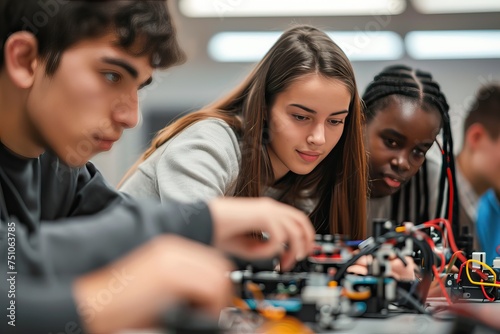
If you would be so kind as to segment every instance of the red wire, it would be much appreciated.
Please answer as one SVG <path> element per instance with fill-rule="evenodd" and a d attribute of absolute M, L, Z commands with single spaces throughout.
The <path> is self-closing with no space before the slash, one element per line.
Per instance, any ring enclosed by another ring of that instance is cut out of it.
<path fill-rule="evenodd" d="M 491 302 L 495 301 L 495 298 L 494 297 L 490 297 L 485 290 L 484 285 L 481 285 L 481 289 L 485 298 Z M 482 279 L 481 282 L 483 281 Z"/>
<path fill-rule="evenodd" d="M 424 226 L 428 227 L 429 226 L 434 226 L 431 224 L 436 224 L 441 222 L 445 224 L 448 237 L 449 244 L 453 252 L 455 252 L 459 251 L 457 246 L 456 245 L 450 222 L 446 219 L 442 218 L 437 218 L 424 223 Z M 458 254 L 459 259 L 463 262 L 467 261 L 466 257 L 461 253 Z"/>
<path fill-rule="evenodd" d="M 444 240 L 443 247 L 446 247 L 446 239 L 447 239 L 444 233 L 442 227 L 437 224 L 432 224 L 432 226 L 425 226 L 428 227 L 433 227 L 438 230 L 441 234 L 441 235 Z"/>
<path fill-rule="evenodd" d="M 438 223 L 441 222 L 445 224 L 450 246 L 453 252 L 459 252 L 459 251 L 456 245 L 451 227 L 449 221 L 443 218 L 438 218 L 424 223 L 424 226 L 428 227 L 433 226 Z M 467 259 L 465 257 L 462 252 L 461 252 L 457 254 L 457 256 L 463 263 L 466 263 Z M 476 271 L 476 272 L 480 277 L 480 278 L 485 280 L 487 279 L 487 275 L 480 271 Z M 459 276 L 459 280 L 460 278 L 461 270 L 460 269 Z M 461 269 L 463 265 L 464 264 L 462 264 Z"/>
<path fill-rule="evenodd" d="M 457 282 L 458 284 L 461 280 L 461 276 L 463 268 L 466 264 L 468 262 L 463 262 L 460 267 L 458 275 Z"/>
<path fill-rule="evenodd" d="M 479 277 L 480 275 L 481 280 L 487 280 L 487 275 L 480 270 L 476 270 L 475 272 Z M 467 262 L 463 262 L 460 268 L 458 275 L 457 283 L 459 283 L 461 279 L 461 275 L 463 267 L 464 267 Z"/>

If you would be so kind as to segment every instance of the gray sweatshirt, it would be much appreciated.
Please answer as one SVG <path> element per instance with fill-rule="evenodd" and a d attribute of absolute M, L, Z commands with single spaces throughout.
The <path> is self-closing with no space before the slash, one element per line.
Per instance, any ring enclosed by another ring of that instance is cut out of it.
<path fill-rule="evenodd" d="M 225 121 L 219 119 L 211 118 L 193 124 L 162 145 L 145 161 L 138 168 L 135 172 L 122 186 L 120 190 L 135 197 L 144 198 L 151 198 L 163 202 L 171 200 L 175 200 L 187 203 L 222 196 L 232 196 L 240 168 L 241 153 L 239 143 L 235 133 Z"/>
<path fill-rule="evenodd" d="M 212 242 L 212 218 L 205 204 L 184 205 L 173 202 L 164 202 L 162 206 L 153 202 L 139 202 L 111 188 L 91 162 L 80 168 L 68 168 L 54 154 L 47 152 L 34 159 L 28 159 L 17 156 L 0 143 L 0 277 L 0 308 L 2 312 L 0 333 L 68 332 L 67 326 L 79 326 L 80 322 L 71 293 L 71 283 L 74 277 L 101 267 L 122 256 L 151 238 L 164 233 L 174 233 L 208 244 Z M 4 317 L 13 299 L 16 303 L 16 326 L 7 325 L 9 318 Z M 10 276 L 15 276 L 16 287 L 15 296 L 9 297 L 11 289 Z M 14 238 L 14 248 L 9 248 L 12 244 Z M 7 275 L 8 271 L 17 273 Z"/>

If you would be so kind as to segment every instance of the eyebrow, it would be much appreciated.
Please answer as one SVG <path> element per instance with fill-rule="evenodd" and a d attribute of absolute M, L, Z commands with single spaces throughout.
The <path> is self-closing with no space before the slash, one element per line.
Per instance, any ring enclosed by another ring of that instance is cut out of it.
<path fill-rule="evenodd" d="M 134 67 L 129 63 L 123 60 L 114 58 L 106 57 L 101 58 L 101 60 L 105 63 L 121 67 L 122 68 L 131 75 L 134 79 L 138 79 L 138 72 L 136 68 Z M 139 90 L 140 89 L 148 85 L 153 81 L 152 77 L 149 77 L 146 81 L 139 86 Z"/>
<path fill-rule="evenodd" d="M 384 129 L 382 132 L 387 135 L 390 135 L 398 138 L 399 140 L 406 141 L 407 137 L 402 134 L 399 132 L 393 129 Z"/>
<path fill-rule="evenodd" d="M 402 141 L 406 141 L 407 139 L 407 137 L 395 130 L 391 129 L 384 129 L 382 132 L 387 135 L 391 135 L 398 138 L 398 139 Z M 430 142 L 426 143 L 423 143 L 416 145 L 421 147 L 430 148 L 433 144 L 434 142 Z"/>
<path fill-rule="evenodd" d="M 109 64 L 118 66 L 126 70 L 135 80 L 138 76 L 138 72 L 132 65 L 125 61 L 118 59 L 106 57 L 101 58 L 102 61 Z"/>
<path fill-rule="evenodd" d="M 422 146 L 426 148 L 428 148 L 432 147 L 432 146 L 434 142 L 430 142 L 432 143 L 423 143 L 417 146 Z"/>
<path fill-rule="evenodd" d="M 304 110 L 305 111 L 309 113 L 316 114 L 318 113 L 314 110 L 299 104 L 291 104 L 291 106 L 294 106 Z M 342 114 L 350 112 L 347 110 L 341 110 L 343 111 L 334 112 L 329 115 L 329 116 L 333 116 Z"/>
<path fill-rule="evenodd" d="M 146 86 L 150 85 L 152 83 L 153 79 L 152 77 L 149 77 L 144 83 L 139 86 L 139 89 L 141 89 L 145 87 Z"/>

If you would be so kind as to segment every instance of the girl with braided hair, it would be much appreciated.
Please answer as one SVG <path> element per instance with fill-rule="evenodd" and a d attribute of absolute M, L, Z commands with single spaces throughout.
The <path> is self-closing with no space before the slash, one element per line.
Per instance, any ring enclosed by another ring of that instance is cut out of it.
<path fill-rule="evenodd" d="M 370 234 L 373 220 L 377 218 L 387 218 L 398 222 L 409 221 L 421 223 L 437 217 L 445 217 L 453 221 L 453 226 L 458 225 L 458 198 L 452 194 L 456 188 L 453 144 L 447 100 L 430 73 L 400 65 L 388 67 L 378 74 L 368 86 L 362 98 L 365 104 L 365 138 L 369 162 L 369 181 L 370 195 L 368 221 L 368 229 Z M 441 130 L 442 140 L 438 145 L 442 159 L 433 159 L 434 148 L 429 152 Z"/>

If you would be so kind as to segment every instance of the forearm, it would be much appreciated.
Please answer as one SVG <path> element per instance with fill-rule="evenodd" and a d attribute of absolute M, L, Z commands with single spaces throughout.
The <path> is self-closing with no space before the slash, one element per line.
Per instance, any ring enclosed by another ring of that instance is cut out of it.
<path fill-rule="evenodd" d="M 176 203 L 165 204 L 161 206 L 157 204 L 138 203 L 134 201 L 126 201 L 92 216 L 77 217 L 51 222 L 42 222 L 39 231 L 29 234 L 21 223 L 15 221 L 16 229 L 16 260 L 18 271 L 27 275 L 43 277 L 75 276 L 103 266 L 120 257 L 155 236 L 170 233 L 184 236 L 193 240 L 208 244 L 212 242 L 212 224 L 209 211 L 205 204 L 187 205 L 180 205 Z M 3 246 L 7 236 L 7 223 L 2 221 L 0 229 L 0 240 Z"/>

